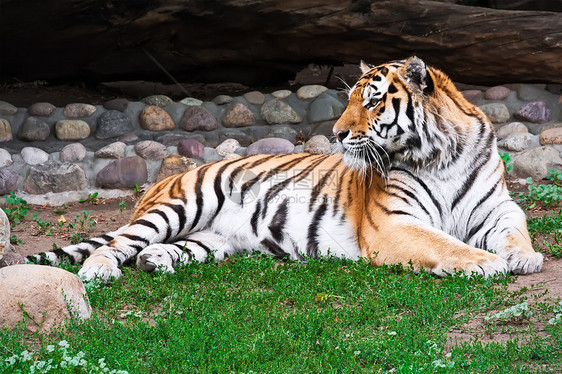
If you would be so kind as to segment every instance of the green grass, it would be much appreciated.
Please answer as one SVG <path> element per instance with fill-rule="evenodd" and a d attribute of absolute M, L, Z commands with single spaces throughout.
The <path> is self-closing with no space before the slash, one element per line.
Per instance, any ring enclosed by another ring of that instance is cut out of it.
<path fill-rule="evenodd" d="M 480 372 L 515 373 L 556 372 L 562 359 L 562 323 L 549 324 L 556 310 L 553 303 L 532 306 L 534 318 L 520 323 L 487 324 L 490 331 L 515 329 L 526 342 L 515 339 L 500 343 L 484 344 L 474 341 L 457 346 L 446 344 L 446 333 L 477 317 L 481 319 L 525 301 L 521 293 L 507 292 L 508 278 L 489 280 L 456 276 L 439 279 L 424 273 L 416 275 L 397 266 L 373 268 L 363 261 L 311 260 L 306 263 L 278 261 L 261 255 L 235 257 L 223 262 L 189 265 L 173 274 L 147 274 L 125 266 L 123 278 L 107 286 L 88 284 L 88 291 L 94 314 L 90 321 L 73 321 L 66 328 L 47 335 L 0 330 L 0 372 L 28 372 L 32 362 L 53 360 L 53 365 L 65 360 L 59 350 L 47 351 L 64 339 L 70 345 L 64 355 L 85 361 L 83 366 L 51 372 L 96 372 L 98 360 L 103 358 L 108 368 L 137 373 L 191 373 L 202 372 L 231 373 L 332 372 L 463 373 Z M 13 359 L 29 348 L 34 347 L 29 360 L 24 362 Z M 545 329 L 547 337 L 535 335 L 535 331 Z M 3 359 L 11 358 L 14 363 L 10 365 Z"/>

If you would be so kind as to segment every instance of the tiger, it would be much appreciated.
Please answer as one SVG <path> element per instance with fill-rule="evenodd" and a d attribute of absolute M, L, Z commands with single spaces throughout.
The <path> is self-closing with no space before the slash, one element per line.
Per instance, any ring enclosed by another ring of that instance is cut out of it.
<path fill-rule="evenodd" d="M 364 259 L 374 266 L 395 264 L 441 276 L 462 272 L 489 277 L 508 273 L 525 274 L 541 271 L 543 256 L 533 250 L 527 229 L 525 214 L 509 195 L 492 125 L 482 111 L 467 101 L 445 74 L 415 57 L 375 66 L 360 61 L 361 77 L 348 91 L 348 105 L 333 127 L 336 151 L 330 154 L 299 153 L 251 156 L 205 164 L 185 173 L 171 176 L 152 185 L 137 203 L 130 223 L 113 232 L 59 249 L 27 257 L 28 261 L 56 264 L 66 257 L 71 263 L 84 263 L 77 274 L 86 280 L 119 278 L 122 274 L 120 266 L 133 260 L 143 272 L 161 271 L 173 273 L 176 266 L 213 259 L 222 260 L 237 253 L 262 252 L 280 259 L 304 261 L 308 258 L 338 257 L 355 261 Z"/>

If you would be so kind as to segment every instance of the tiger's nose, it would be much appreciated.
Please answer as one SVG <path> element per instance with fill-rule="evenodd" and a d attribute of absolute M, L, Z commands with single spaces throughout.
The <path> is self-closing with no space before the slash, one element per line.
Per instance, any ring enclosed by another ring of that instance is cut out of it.
<path fill-rule="evenodd" d="M 350 131 L 351 130 L 339 130 L 334 132 L 335 137 L 341 142 L 349 135 Z"/>

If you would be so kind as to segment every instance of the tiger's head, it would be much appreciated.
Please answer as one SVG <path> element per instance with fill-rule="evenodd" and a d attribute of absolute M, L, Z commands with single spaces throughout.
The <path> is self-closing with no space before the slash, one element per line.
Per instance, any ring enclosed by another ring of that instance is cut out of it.
<path fill-rule="evenodd" d="M 348 106 L 333 128 L 334 135 L 343 152 L 343 159 L 346 166 L 356 170 L 366 172 L 374 168 L 384 175 L 388 166 L 394 163 L 406 163 L 418 168 L 430 165 L 441 167 L 448 162 L 463 139 L 463 127 L 469 127 L 472 120 L 470 116 L 479 115 L 477 110 L 461 96 L 447 76 L 436 69 L 430 68 L 419 58 L 413 57 L 406 60 L 392 62 L 374 67 L 361 62 L 362 75 L 356 84 L 350 89 Z"/>

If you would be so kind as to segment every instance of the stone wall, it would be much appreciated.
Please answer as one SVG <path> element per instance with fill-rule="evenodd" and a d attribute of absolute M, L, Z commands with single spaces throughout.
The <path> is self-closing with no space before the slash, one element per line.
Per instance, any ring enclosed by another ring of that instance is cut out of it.
<path fill-rule="evenodd" d="M 136 103 L 117 98 L 97 106 L 76 102 L 59 109 L 48 103 L 36 103 L 27 108 L 17 108 L 6 102 L 0 102 L 0 196 L 12 190 L 38 195 L 71 191 L 90 191 L 98 189 L 131 189 L 135 186 L 153 182 L 173 173 L 188 170 L 204 163 L 251 154 L 302 152 L 321 153 L 330 152 L 329 136 L 334 123 L 345 109 L 347 98 L 345 93 L 316 85 L 302 87 L 295 92 L 286 90 L 265 94 L 254 90 L 236 98 L 221 94 L 208 103 L 189 97 L 177 103 L 163 95 L 149 96 Z M 521 85 L 488 87 L 462 87 L 464 96 L 483 110 L 494 124 L 502 152 L 509 152 L 515 161 L 512 173 L 519 177 L 545 178 L 548 168 L 562 168 L 562 98 L 559 85 Z"/>

